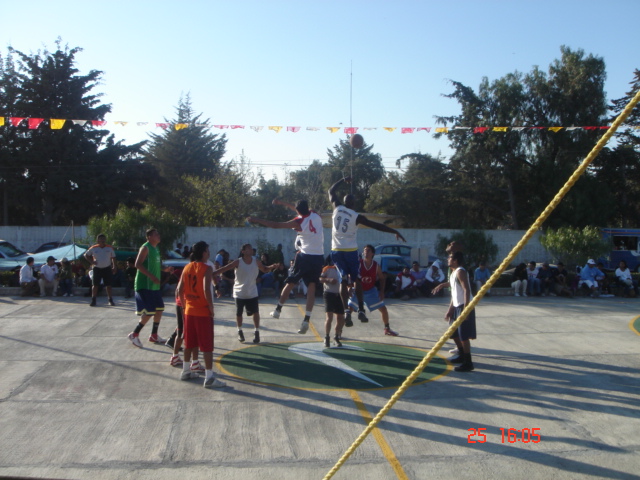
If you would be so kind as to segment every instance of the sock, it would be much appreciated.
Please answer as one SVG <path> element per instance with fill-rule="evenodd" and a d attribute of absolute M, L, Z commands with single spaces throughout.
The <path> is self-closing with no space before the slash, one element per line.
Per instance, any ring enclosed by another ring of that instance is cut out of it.
<path fill-rule="evenodd" d="M 238 332 L 242 332 L 243 331 L 242 328 L 238 328 Z"/>
<path fill-rule="evenodd" d="M 134 331 L 135 334 L 139 334 L 144 326 L 144 324 L 140 323 L 139 322 Z"/>
<path fill-rule="evenodd" d="M 312 314 L 312 312 L 310 311 L 305 311 L 305 317 L 309 317 L 309 319 Z"/>
<path fill-rule="evenodd" d="M 191 362 L 192 367 L 193 365 L 197 365 L 199 364 L 199 360 L 195 360 Z"/>
<path fill-rule="evenodd" d="M 384 325 L 385 330 L 386 329 L 390 328 L 390 326 L 388 323 Z"/>
<path fill-rule="evenodd" d="M 158 333 L 159 323 L 160 322 L 156 323 L 154 321 L 152 328 L 152 334 L 156 334 Z"/>
<path fill-rule="evenodd" d="M 205 375 L 206 379 L 212 378 L 214 375 L 213 371 L 211 370 L 205 370 Z"/>
<path fill-rule="evenodd" d="M 304 322 L 309 322 L 310 318 L 310 316 L 309 315 L 305 315 L 303 319 Z"/>
<path fill-rule="evenodd" d="M 279 302 L 276 307 L 276 309 L 279 313 L 281 311 L 283 304 L 282 304 Z"/>
<path fill-rule="evenodd" d="M 183 372 L 189 372 L 190 370 L 190 365 L 188 361 L 184 361 L 183 366 Z"/>
<path fill-rule="evenodd" d="M 347 315 L 351 313 L 350 310 L 351 309 L 345 309 L 344 312 L 345 315 Z"/>
<path fill-rule="evenodd" d="M 258 333 L 259 331 L 259 327 L 256 327 L 254 330 L 254 332 Z"/>

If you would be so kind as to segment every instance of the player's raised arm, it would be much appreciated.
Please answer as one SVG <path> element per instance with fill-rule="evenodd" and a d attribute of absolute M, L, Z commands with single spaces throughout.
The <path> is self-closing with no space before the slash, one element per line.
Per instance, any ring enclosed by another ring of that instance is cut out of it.
<path fill-rule="evenodd" d="M 256 223 L 264 226 L 269 228 L 280 229 L 292 229 L 299 230 L 300 228 L 299 222 L 294 219 L 286 222 L 275 222 L 270 220 L 262 219 L 255 217 L 247 217 L 246 220 L 249 223 Z"/>
<path fill-rule="evenodd" d="M 334 208 L 342 204 L 342 203 L 336 193 L 337 187 L 343 182 L 347 183 L 351 183 L 352 179 L 349 175 L 349 177 L 344 177 L 332 185 L 328 191 L 329 198 Z"/>
<path fill-rule="evenodd" d="M 362 225 L 384 232 L 391 233 L 395 235 L 397 240 L 407 243 L 406 242 L 405 238 L 395 229 L 386 225 L 370 220 L 361 214 L 357 216 L 356 222 L 358 225 Z"/>

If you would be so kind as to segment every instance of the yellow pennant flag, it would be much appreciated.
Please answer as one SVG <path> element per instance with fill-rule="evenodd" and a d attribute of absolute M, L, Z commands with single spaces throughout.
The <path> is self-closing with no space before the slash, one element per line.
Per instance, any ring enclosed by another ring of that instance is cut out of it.
<path fill-rule="evenodd" d="M 64 119 L 50 119 L 50 128 L 55 130 L 60 129 L 62 128 L 66 120 Z"/>
<path fill-rule="evenodd" d="M 493 127 L 493 129 L 492 130 L 496 132 L 507 132 L 508 128 L 509 127 Z"/>
<path fill-rule="evenodd" d="M 397 127 L 383 127 L 384 129 L 385 130 L 389 132 L 393 132 L 396 128 Z"/>
<path fill-rule="evenodd" d="M 341 129 L 338 127 L 326 127 L 331 133 L 335 133 L 339 130 Z"/>
<path fill-rule="evenodd" d="M 176 124 L 175 125 L 175 130 L 180 130 L 188 127 L 189 124 L 185 123 L 178 123 Z"/>
<path fill-rule="evenodd" d="M 5 117 L 0 117 L 0 126 L 4 126 L 5 122 Z"/>
<path fill-rule="evenodd" d="M 128 122 L 124 121 L 114 121 L 113 123 L 118 125 L 125 126 L 126 126 Z"/>
<path fill-rule="evenodd" d="M 436 133 L 448 133 L 449 131 L 450 130 L 446 127 L 439 127 L 435 129 Z"/>
<path fill-rule="evenodd" d="M 557 132 L 564 128 L 562 127 L 549 127 L 548 130 L 555 132 Z"/>
<path fill-rule="evenodd" d="M 280 126 L 269 126 L 268 129 L 271 130 L 275 131 L 277 133 L 281 132 L 279 131 L 284 127 Z"/>

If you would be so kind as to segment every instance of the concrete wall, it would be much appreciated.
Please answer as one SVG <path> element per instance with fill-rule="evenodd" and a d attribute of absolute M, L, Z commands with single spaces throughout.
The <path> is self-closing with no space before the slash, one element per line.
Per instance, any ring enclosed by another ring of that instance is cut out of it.
<path fill-rule="evenodd" d="M 285 259 L 293 258 L 295 234 L 291 230 L 270 229 L 262 227 L 223 228 L 201 227 L 187 227 L 186 244 L 192 244 L 202 239 L 210 244 L 213 252 L 223 248 L 231 253 L 232 258 L 239 252 L 242 244 L 251 242 L 254 246 L 259 238 L 273 245 L 282 243 Z M 32 251 L 45 242 L 62 241 L 71 242 L 72 232 L 71 227 L 0 227 L 0 238 L 9 242 L 26 251 Z M 435 246 L 438 236 L 447 236 L 454 230 L 416 229 L 402 229 L 401 232 L 411 247 L 427 248 L 428 254 L 435 254 Z M 499 249 L 497 264 L 506 256 L 524 235 L 525 231 L 487 230 L 487 234 L 492 236 Z M 536 233 L 516 258 L 515 263 L 532 260 L 539 262 L 550 260 L 549 256 L 539 242 L 540 233 Z M 357 235 L 360 247 L 368 243 L 375 245 L 382 243 L 397 243 L 393 235 L 362 227 Z M 86 226 L 76 226 L 73 230 L 78 241 L 87 239 Z M 324 232 L 326 253 L 330 252 L 331 240 L 331 231 L 325 227 Z"/>

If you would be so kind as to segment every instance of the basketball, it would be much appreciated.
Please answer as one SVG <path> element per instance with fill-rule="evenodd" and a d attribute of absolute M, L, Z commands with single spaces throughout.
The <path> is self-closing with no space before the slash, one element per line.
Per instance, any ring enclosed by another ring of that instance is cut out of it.
<path fill-rule="evenodd" d="M 364 144 L 364 140 L 361 134 L 355 134 L 350 137 L 350 143 L 353 148 L 361 148 Z"/>

